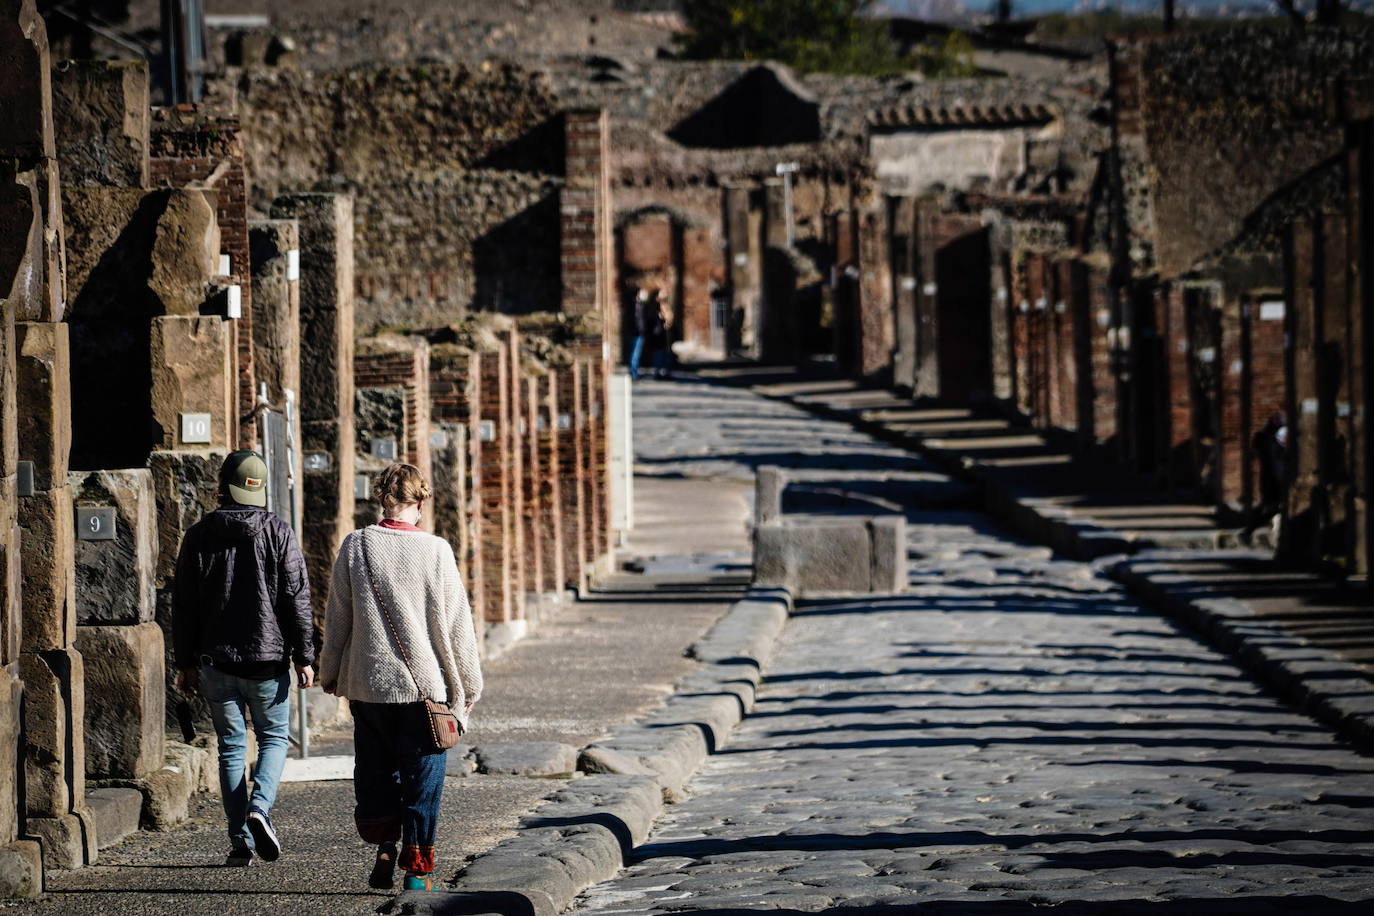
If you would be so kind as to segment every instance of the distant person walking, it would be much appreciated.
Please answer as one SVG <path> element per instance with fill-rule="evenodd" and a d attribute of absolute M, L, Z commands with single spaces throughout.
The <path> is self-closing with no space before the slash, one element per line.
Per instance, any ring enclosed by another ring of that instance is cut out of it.
<path fill-rule="evenodd" d="M 655 292 L 654 299 L 657 307 L 650 326 L 650 337 L 653 349 L 653 357 L 654 373 L 656 378 L 669 378 L 672 357 L 671 340 L 673 317 L 671 305 L 662 288 Z"/>
<path fill-rule="evenodd" d="M 633 340 L 629 365 L 629 373 L 632 380 L 638 380 L 645 351 L 648 347 L 652 360 L 654 329 L 659 320 L 659 308 L 655 294 L 646 288 L 639 288 L 633 306 L 633 320 L 635 335 Z"/>
<path fill-rule="evenodd" d="M 1286 489 L 1287 455 L 1287 428 L 1285 414 L 1281 411 L 1275 411 L 1261 430 L 1253 437 L 1252 446 L 1258 464 L 1260 497 L 1259 512 L 1256 524 L 1262 524 L 1281 511 Z"/>
<path fill-rule="evenodd" d="M 381 889 L 391 888 L 398 860 L 405 873 L 404 889 L 431 889 L 436 856 L 435 843 L 446 764 L 446 750 L 436 750 L 424 699 L 448 703 L 464 722 L 483 690 L 472 613 L 449 542 L 416 527 L 431 491 L 417 467 L 396 463 L 381 472 L 372 489 L 383 508 L 383 520 L 346 536 L 333 568 L 320 664 L 322 688 L 349 699 L 355 727 L 355 821 L 361 839 L 378 847 L 369 885 Z"/>
<path fill-rule="evenodd" d="M 173 638 L 178 689 L 187 694 L 198 692 L 208 701 L 218 740 L 220 786 L 231 846 L 226 866 L 248 866 L 256 855 L 269 863 L 279 857 L 282 848 L 270 818 L 288 748 L 290 668 L 294 664 L 301 687 L 313 684 L 314 642 L 310 592 L 305 563 L 295 534 L 287 523 L 266 510 L 267 466 L 256 452 L 244 450 L 231 453 L 222 465 L 219 478 L 220 506 L 189 529 L 180 548 L 173 587 Z M 247 723 L 249 716 L 259 745 L 251 795 L 246 781 Z"/>

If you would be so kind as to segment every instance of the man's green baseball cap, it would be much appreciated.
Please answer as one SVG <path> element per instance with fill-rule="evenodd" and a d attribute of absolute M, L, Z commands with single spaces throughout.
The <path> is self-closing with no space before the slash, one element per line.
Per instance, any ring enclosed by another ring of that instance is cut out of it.
<path fill-rule="evenodd" d="M 268 469 L 261 455 L 251 450 L 240 450 L 232 453 L 227 457 L 221 469 L 220 476 L 221 486 L 233 501 L 241 505 L 265 507 L 267 503 L 267 492 L 266 488 Z"/>

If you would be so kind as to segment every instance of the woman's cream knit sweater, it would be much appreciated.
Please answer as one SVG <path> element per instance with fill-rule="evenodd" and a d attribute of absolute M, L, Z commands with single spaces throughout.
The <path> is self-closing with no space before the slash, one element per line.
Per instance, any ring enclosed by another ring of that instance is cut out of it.
<path fill-rule="evenodd" d="M 375 584 L 427 699 L 449 703 L 461 717 L 463 702 L 478 700 L 484 687 L 471 611 L 450 545 L 445 540 L 422 531 L 411 531 L 371 525 L 346 536 L 333 568 L 324 626 L 324 644 L 319 660 L 321 686 L 351 700 L 381 703 L 411 703 L 421 698 L 397 648 L 397 640 L 389 631 L 371 583 Z M 369 578 L 364 552 L 364 540 L 373 575 Z"/>

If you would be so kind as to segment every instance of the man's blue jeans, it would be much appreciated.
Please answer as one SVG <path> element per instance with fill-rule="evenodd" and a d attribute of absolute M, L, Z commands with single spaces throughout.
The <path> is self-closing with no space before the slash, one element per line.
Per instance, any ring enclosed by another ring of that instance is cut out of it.
<path fill-rule="evenodd" d="M 638 335 L 634 338 L 629 363 L 629 374 L 632 380 L 637 380 L 640 372 L 640 366 L 646 341 L 645 335 Z"/>
<path fill-rule="evenodd" d="M 409 873 L 429 873 L 435 869 L 435 842 L 446 767 L 447 751 L 433 751 L 427 713 L 419 703 L 372 703 L 356 701 L 349 703 L 355 729 L 355 821 L 360 837 L 369 844 L 402 843 L 398 864 Z"/>
<path fill-rule="evenodd" d="M 218 739 L 220 788 L 231 842 L 235 847 L 252 847 L 252 842 L 245 825 L 248 809 L 255 808 L 269 813 L 274 804 L 289 745 L 289 699 L 291 680 L 290 673 L 262 680 L 239 677 L 222 672 L 209 665 L 203 665 L 200 674 L 200 691 L 209 704 Z M 250 797 L 246 781 L 247 719 L 250 714 L 258 744 L 258 757 L 253 770 L 253 789 Z"/>

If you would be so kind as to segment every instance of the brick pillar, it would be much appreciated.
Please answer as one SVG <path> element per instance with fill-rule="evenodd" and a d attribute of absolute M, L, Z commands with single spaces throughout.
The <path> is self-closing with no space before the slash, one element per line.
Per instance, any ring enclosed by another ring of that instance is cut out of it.
<path fill-rule="evenodd" d="M 612 318 L 613 253 L 609 180 L 609 122 L 605 109 L 569 111 L 565 113 L 565 161 L 566 179 L 560 198 L 561 230 L 561 266 L 563 281 L 562 311 L 575 316 L 595 312 L 607 319 Z M 608 319 L 602 326 L 613 326 Z"/>
<path fill-rule="evenodd" d="M 540 467 L 539 481 L 544 519 L 544 531 L 541 541 L 543 580 L 539 590 L 561 595 L 567 584 L 567 552 L 565 548 L 565 516 L 562 491 L 564 481 L 560 447 L 563 440 L 558 422 L 561 387 L 567 384 L 567 371 L 552 368 L 538 380 L 536 398 L 537 419 L 536 426 Z"/>
<path fill-rule="evenodd" d="M 548 524 L 542 483 L 543 465 L 541 458 L 541 440 L 539 395 L 547 369 L 532 362 L 527 364 L 522 386 L 522 404 L 524 460 L 522 473 L 524 548 L 524 559 L 528 592 L 537 597 L 545 591 L 544 554 L 543 540 Z"/>
<path fill-rule="evenodd" d="M 1219 387 L 1219 419 L 1218 440 L 1219 504 L 1234 507 L 1240 507 L 1247 499 L 1247 466 L 1249 462 L 1249 438 L 1251 433 L 1248 410 L 1250 399 L 1245 353 L 1246 317 L 1251 306 L 1229 296 L 1223 303 L 1218 371 Z"/>
<path fill-rule="evenodd" d="M 356 340 L 354 362 L 356 451 L 355 473 L 370 480 L 394 460 L 415 465 L 428 480 L 433 478 L 431 451 L 430 345 L 424 338 L 389 334 Z M 355 523 L 360 527 L 375 522 L 381 511 L 380 503 L 370 497 L 355 500 Z M 425 511 L 419 524 L 426 530 L 434 532 L 434 512 Z"/>
<path fill-rule="evenodd" d="M 508 423 L 510 416 L 510 361 L 500 346 L 494 351 L 483 353 L 479 437 L 482 443 L 479 494 L 479 512 L 482 549 L 486 565 L 484 577 L 485 611 L 487 623 L 508 623 L 514 619 L 513 590 L 511 586 L 513 537 L 511 512 L 512 504 Z"/>
<path fill-rule="evenodd" d="M 1111 352 L 1113 320 L 1108 276 L 1103 268 L 1089 267 L 1086 272 L 1087 313 L 1085 317 L 1088 330 L 1089 361 L 1092 397 L 1091 406 L 1092 436 L 1095 443 L 1104 444 L 1117 436 L 1116 384 Z"/>
<path fill-rule="evenodd" d="M 514 329 L 500 331 L 502 355 L 508 366 L 508 397 L 505 403 L 505 445 L 509 478 L 508 491 L 510 503 L 509 554 L 511 567 L 510 582 L 511 619 L 521 621 L 526 619 L 526 597 L 530 587 L 526 562 L 525 496 L 523 483 L 525 464 L 525 440 L 527 432 L 524 398 L 525 375 L 520 350 L 520 333 Z"/>
<path fill-rule="evenodd" d="M 1031 350 L 1030 315 L 1032 306 L 1029 262 L 1030 254 L 1023 250 L 1016 250 L 1011 257 L 1011 272 L 1012 280 L 1009 295 L 1011 299 L 1011 335 L 1012 339 L 1014 404 L 1019 412 L 1028 417 L 1033 413 L 1032 371 L 1033 359 Z"/>
<path fill-rule="evenodd" d="M 881 212 L 870 210 L 860 216 L 860 303 L 858 327 L 859 333 L 860 373 L 862 377 L 878 384 L 890 384 L 892 373 L 892 355 L 895 334 L 891 300 L 889 294 L 891 287 L 888 242 L 885 217 Z"/>
<path fill-rule="evenodd" d="M 917 275 L 915 225 L 915 199 L 908 197 L 898 197 L 887 200 L 887 232 L 891 269 L 891 284 L 889 289 L 893 314 L 893 384 L 906 392 L 914 391 L 915 373 L 916 315 L 915 311 L 918 286 Z"/>
<path fill-rule="evenodd" d="M 579 432 L 582 421 L 584 389 L 584 365 L 574 360 L 559 376 L 556 433 L 560 444 L 559 449 L 565 554 L 565 582 L 578 590 L 585 586 L 585 555 L 588 536 L 584 509 L 585 497 L 584 437 Z"/>
<path fill-rule="evenodd" d="M 434 498 L 435 533 L 447 539 L 453 548 L 467 587 L 479 638 L 484 630 L 486 599 L 483 540 L 480 534 L 479 507 L 483 453 L 480 424 L 482 393 L 482 355 L 453 343 L 432 344 L 430 355 L 430 395 L 432 423 L 447 435 L 447 442 L 434 454 Z"/>
<path fill-rule="evenodd" d="M 350 196 L 334 194 L 296 194 L 279 197 L 270 208 L 273 219 L 295 219 L 298 225 L 300 250 L 299 306 L 300 310 L 302 452 L 304 465 L 302 548 L 308 564 L 317 615 L 321 614 L 326 602 L 331 568 L 344 536 L 351 530 L 354 513 L 354 388 L 353 377 L 354 319 L 353 201 Z"/>

